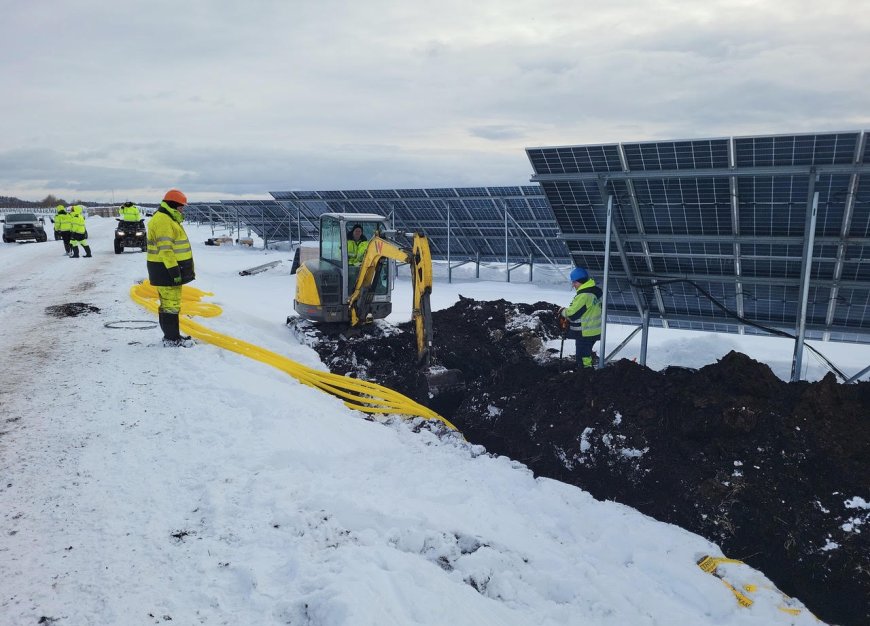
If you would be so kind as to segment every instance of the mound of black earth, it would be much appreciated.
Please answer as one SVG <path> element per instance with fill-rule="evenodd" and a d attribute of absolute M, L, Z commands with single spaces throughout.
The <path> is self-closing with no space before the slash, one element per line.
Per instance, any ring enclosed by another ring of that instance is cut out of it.
<path fill-rule="evenodd" d="M 623 359 L 600 370 L 576 370 L 571 358 L 559 359 L 559 336 L 555 305 L 548 303 L 524 304 L 463 298 L 451 308 L 434 312 L 434 351 L 430 368 L 418 368 L 414 329 L 410 323 L 394 326 L 378 321 L 359 330 L 297 323 L 296 334 L 315 349 L 332 372 L 360 377 L 394 389 L 437 411 L 460 429 L 468 441 L 526 464 L 535 474 L 573 484 L 601 499 L 621 502 L 659 520 L 672 523 L 717 543 L 728 557 L 740 559 L 764 572 L 783 592 L 799 598 L 823 621 L 847 625 L 870 624 L 870 437 L 870 383 L 839 384 L 832 373 L 817 383 L 781 381 L 767 366 L 735 351 L 699 370 L 676 368 L 655 371 Z"/>

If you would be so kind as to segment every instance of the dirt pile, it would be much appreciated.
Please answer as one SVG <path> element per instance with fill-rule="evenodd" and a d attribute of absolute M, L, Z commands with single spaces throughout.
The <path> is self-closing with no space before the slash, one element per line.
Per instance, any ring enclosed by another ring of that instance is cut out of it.
<path fill-rule="evenodd" d="M 436 372 L 441 368 L 462 370 L 463 384 L 432 391 L 416 365 L 413 327 L 377 323 L 353 334 L 300 323 L 296 332 L 315 348 L 332 372 L 355 375 L 391 387 L 431 407 L 458 426 L 469 441 L 522 462 L 537 474 L 580 486 L 598 498 L 619 501 L 657 519 L 680 526 L 718 543 L 728 557 L 742 559 L 767 574 L 785 593 L 799 597 L 820 619 L 841 624 L 870 624 L 870 448 L 870 383 L 839 385 L 831 374 L 819 383 L 785 383 L 766 366 L 735 352 L 699 370 L 670 368 L 657 372 L 623 359 L 602 370 L 574 370 L 572 359 L 559 359 L 558 350 L 546 350 L 544 342 L 558 338 L 555 308 L 551 303 L 515 304 L 504 301 L 484 302 L 463 298 L 452 308 L 434 313 Z"/>

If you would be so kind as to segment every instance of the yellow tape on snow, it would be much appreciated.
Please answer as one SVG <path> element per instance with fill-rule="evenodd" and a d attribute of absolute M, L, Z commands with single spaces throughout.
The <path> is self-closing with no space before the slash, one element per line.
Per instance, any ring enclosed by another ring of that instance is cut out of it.
<path fill-rule="evenodd" d="M 777 597 L 780 603 L 777 608 L 781 611 L 796 616 L 806 609 L 797 607 L 795 600 L 774 587 L 752 583 L 746 583 L 742 585 L 742 591 L 726 580 L 724 576 L 717 568 L 721 565 L 746 565 L 743 561 L 724 557 L 715 557 L 707 555 L 697 561 L 698 568 L 717 577 L 734 595 L 739 605 L 747 608 L 753 605 L 754 601 L 747 594 L 754 594 L 764 591 L 770 592 L 770 596 Z M 729 578 L 739 572 L 728 572 Z"/>
<path fill-rule="evenodd" d="M 217 317 L 223 310 L 215 304 L 201 302 L 202 298 L 214 294 L 183 285 L 179 326 L 181 330 L 197 339 L 270 365 L 288 374 L 303 383 L 340 398 L 350 408 L 368 413 L 396 414 L 421 417 L 440 421 L 452 430 L 457 430 L 453 424 L 430 409 L 391 389 L 366 381 L 312 369 L 266 349 L 214 331 L 191 320 L 188 316 Z M 158 295 L 156 289 L 146 281 L 132 287 L 130 291 L 131 298 L 140 305 L 154 313 L 158 313 Z"/>

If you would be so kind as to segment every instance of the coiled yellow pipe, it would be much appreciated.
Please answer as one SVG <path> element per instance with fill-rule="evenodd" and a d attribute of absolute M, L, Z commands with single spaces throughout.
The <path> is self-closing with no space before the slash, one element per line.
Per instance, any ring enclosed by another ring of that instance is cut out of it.
<path fill-rule="evenodd" d="M 223 312 L 217 304 L 201 302 L 202 298 L 214 294 L 188 286 L 183 286 L 180 325 L 181 330 L 197 339 L 270 365 L 294 377 L 302 383 L 341 398 L 349 408 L 369 413 L 397 414 L 440 421 L 452 430 L 457 430 L 453 424 L 430 409 L 391 389 L 366 381 L 312 369 L 266 349 L 214 331 L 193 321 L 187 316 L 215 317 Z M 153 313 L 158 313 L 158 295 L 156 289 L 147 280 L 133 286 L 129 293 L 133 300 Z"/>

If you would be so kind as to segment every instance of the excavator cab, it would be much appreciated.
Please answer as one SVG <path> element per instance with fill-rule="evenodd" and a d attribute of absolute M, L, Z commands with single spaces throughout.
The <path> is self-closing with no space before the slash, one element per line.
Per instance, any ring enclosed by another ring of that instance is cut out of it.
<path fill-rule="evenodd" d="M 349 242 L 353 237 L 353 228 L 358 225 L 362 227 L 362 240 L 367 245 L 387 230 L 386 217 L 374 214 L 364 214 L 324 213 L 320 219 L 320 248 L 318 258 L 304 263 L 297 272 L 297 284 L 294 310 L 302 317 L 313 321 L 343 323 L 351 322 L 350 300 L 357 288 L 361 267 L 358 256 L 351 258 Z M 381 319 L 387 317 L 392 311 L 391 295 L 393 283 L 395 261 L 385 257 L 379 260 L 369 289 L 370 305 L 367 315 L 371 319 Z"/>

